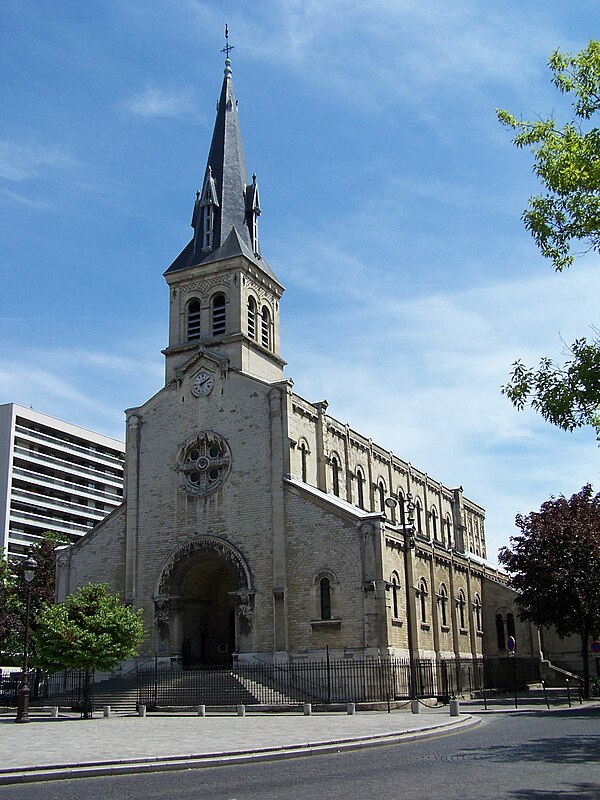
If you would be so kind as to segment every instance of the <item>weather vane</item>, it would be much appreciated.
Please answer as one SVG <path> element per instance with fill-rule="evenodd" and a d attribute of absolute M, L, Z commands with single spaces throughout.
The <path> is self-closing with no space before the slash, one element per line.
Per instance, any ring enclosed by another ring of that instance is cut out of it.
<path fill-rule="evenodd" d="M 233 51 L 234 47 L 234 46 L 230 45 L 229 42 L 229 38 L 228 27 L 226 23 L 225 28 L 225 36 L 226 42 L 225 47 L 220 51 L 226 53 L 226 58 L 229 59 L 229 55 L 232 49 Z"/>

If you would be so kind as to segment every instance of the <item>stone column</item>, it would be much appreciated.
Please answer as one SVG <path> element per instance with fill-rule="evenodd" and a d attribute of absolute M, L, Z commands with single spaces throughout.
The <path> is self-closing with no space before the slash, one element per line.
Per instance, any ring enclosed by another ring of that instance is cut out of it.
<path fill-rule="evenodd" d="M 125 602 L 135 602 L 137 593 L 138 547 L 139 501 L 139 476 L 140 458 L 139 460 L 142 419 L 138 414 L 130 414 L 127 419 L 126 468 L 126 496 L 127 506 L 125 552 Z"/>

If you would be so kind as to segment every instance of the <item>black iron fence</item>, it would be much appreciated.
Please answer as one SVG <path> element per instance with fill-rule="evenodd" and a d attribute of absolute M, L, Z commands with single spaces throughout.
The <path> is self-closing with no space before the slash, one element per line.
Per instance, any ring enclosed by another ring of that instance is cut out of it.
<path fill-rule="evenodd" d="M 379 702 L 411 698 L 411 662 L 407 659 L 383 659 L 379 660 L 329 660 L 278 664 L 240 662 L 228 668 L 207 666 L 183 670 L 178 665 L 168 666 L 157 665 L 138 671 L 138 702 L 151 708 L 205 705 L 281 705 L 307 702 L 320 703 Z M 446 698 L 489 689 L 512 690 L 540 680 L 539 663 L 535 659 L 516 658 L 504 659 L 413 660 L 412 679 L 415 696 L 421 698 Z"/>
<path fill-rule="evenodd" d="M 267 662 L 237 663 L 230 667 L 206 666 L 183 670 L 180 665 L 164 666 L 156 662 L 147 663 L 137 670 L 137 681 L 131 678 L 111 678 L 110 687 L 92 682 L 90 700 L 93 706 L 95 690 L 105 698 L 109 687 L 115 698 L 127 691 L 137 692 L 137 702 L 151 709 L 171 707 L 250 705 L 295 705 L 305 702 L 319 703 L 380 702 L 411 698 L 411 672 L 415 696 L 419 698 L 447 698 L 488 690 L 514 691 L 541 680 L 539 660 L 512 657 L 504 658 L 434 660 L 416 659 L 411 664 L 409 659 L 332 660 L 292 662 L 280 664 Z M 78 709 L 82 708 L 84 677 L 83 672 L 73 671 L 46 675 L 30 671 L 31 705 L 56 705 Z M 17 672 L 0 678 L 0 705 L 15 707 L 21 674 Z"/>
<path fill-rule="evenodd" d="M 30 689 L 30 706 L 53 704 L 72 708 L 78 711 L 82 706 L 84 675 L 82 671 L 69 671 L 51 674 L 44 673 L 39 670 L 32 669 L 28 674 L 28 685 Z M 9 707 L 17 704 L 18 691 L 21 684 L 22 673 L 20 671 L 0 676 L 0 705 Z M 91 700 L 93 701 L 94 684 L 91 683 Z"/>

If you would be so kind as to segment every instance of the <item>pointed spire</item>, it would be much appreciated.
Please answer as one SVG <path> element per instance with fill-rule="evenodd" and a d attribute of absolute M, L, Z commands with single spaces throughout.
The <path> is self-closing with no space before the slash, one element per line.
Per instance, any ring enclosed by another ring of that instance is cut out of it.
<path fill-rule="evenodd" d="M 196 194 L 191 223 L 194 230 L 194 237 L 166 271 L 172 272 L 233 256 L 232 243 L 238 243 L 239 253 L 248 257 L 271 278 L 280 283 L 260 253 L 258 234 L 258 219 L 261 213 L 256 173 L 252 177 L 252 183 L 248 184 L 246 167 L 238 113 L 238 106 L 233 87 L 231 63 L 229 55 L 234 46 L 229 44 L 228 31 L 226 27 L 225 64 L 224 75 L 210 148 L 202 187 Z"/>
<path fill-rule="evenodd" d="M 229 53 L 232 47 L 228 44 L 228 30 L 224 76 L 220 98 L 217 107 L 217 113 L 202 191 L 195 205 L 192 223 L 194 230 L 194 253 L 206 255 L 219 249 L 234 227 L 251 250 L 257 251 L 253 243 L 255 225 L 247 203 L 247 175 L 238 112 L 238 105 L 233 88 L 231 64 Z"/>

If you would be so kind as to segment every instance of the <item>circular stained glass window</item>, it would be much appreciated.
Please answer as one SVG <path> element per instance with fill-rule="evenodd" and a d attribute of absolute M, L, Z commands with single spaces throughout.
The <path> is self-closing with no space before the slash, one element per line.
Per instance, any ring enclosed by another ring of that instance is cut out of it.
<path fill-rule="evenodd" d="M 176 468 L 180 476 L 180 485 L 183 490 L 190 494 L 201 496 L 208 495 L 219 487 L 228 476 L 231 464 L 231 451 L 225 439 L 218 434 L 210 431 L 204 431 L 188 440 L 181 448 Z"/>

